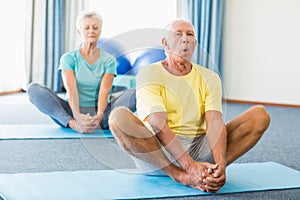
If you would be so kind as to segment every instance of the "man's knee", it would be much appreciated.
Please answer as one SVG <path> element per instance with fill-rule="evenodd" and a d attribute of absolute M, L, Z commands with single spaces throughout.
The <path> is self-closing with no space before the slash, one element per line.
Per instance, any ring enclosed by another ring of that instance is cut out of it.
<path fill-rule="evenodd" d="M 124 135 L 130 136 L 136 138 L 147 138 L 153 136 L 153 135 L 144 124 L 141 120 L 134 115 L 132 111 L 130 111 L 127 107 L 122 106 L 118 107 L 117 107 L 112 110 L 109 116 L 109 126 L 110 128 L 117 136 Z"/>
<path fill-rule="evenodd" d="M 121 106 L 119 107 L 117 107 L 113 109 L 110 113 L 108 121 L 110 127 L 121 126 L 122 126 L 125 117 L 128 116 L 129 109 L 125 107 Z"/>
<path fill-rule="evenodd" d="M 254 107 L 255 114 L 256 126 L 259 132 L 263 133 L 269 126 L 271 118 L 270 117 L 270 116 L 264 106 L 260 105 L 258 105 Z"/>
<path fill-rule="evenodd" d="M 132 152 L 132 148 L 133 149 L 140 144 L 138 142 L 140 138 L 144 139 L 143 134 L 147 131 L 145 126 L 140 126 L 140 121 L 127 107 L 119 106 L 121 107 L 117 107 L 112 110 L 109 116 L 109 125 L 110 129 L 117 140 L 119 144 L 125 152 Z M 151 135 L 152 134 L 148 133 L 148 138 L 150 134 Z"/>

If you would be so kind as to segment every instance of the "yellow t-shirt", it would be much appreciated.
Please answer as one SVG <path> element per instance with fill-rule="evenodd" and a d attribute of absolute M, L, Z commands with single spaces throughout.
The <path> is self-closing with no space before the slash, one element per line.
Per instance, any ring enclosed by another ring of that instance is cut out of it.
<path fill-rule="evenodd" d="M 167 112 L 168 122 L 171 129 L 177 135 L 185 137 L 193 138 L 205 133 L 206 132 L 205 119 L 204 117 L 205 111 L 214 110 L 222 112 L 222 88 L 219 76 L 214 72 L 194 63 L 190 73 L 184 76 L 176 76 L 171 74 L 164 68 L 160 62 L 155 63 L 143 68 L 138 74 L 136 78 L 137 112 L 139 118 L 145 122 L 146 117 L 151 114 L 157 112 Z"/>

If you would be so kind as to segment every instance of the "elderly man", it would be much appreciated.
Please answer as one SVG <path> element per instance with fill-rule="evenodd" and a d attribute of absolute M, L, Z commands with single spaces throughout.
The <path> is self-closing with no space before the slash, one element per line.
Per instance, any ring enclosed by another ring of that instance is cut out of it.
<path fill-rule="evenodd" d="M 178 18 L 167 26 L 168 33 L 162 40 L 166 55 L 166 59 L 152 64 L 143 68 L 137 76 L 137 117 L 128 109 L 124 107 L 115 108 L 111 113 L 109 120 L 110 128 L 121 147 L 133 157 L 138 168 L 147 174 L 158 175 L 167 175 L 179 183 L 208 192 L 217 192 L 226 182 L 226 166 L 227 166 L 254 146 L 268 127 L 270 122 L 270 117 L 263 106 L 254 106 L 225 124 L 222 115 L 222 86 L 219 76 L 210 70 L 191 62 L 192 55 L 197 44 L 194 28 L 190 22 Z"/>

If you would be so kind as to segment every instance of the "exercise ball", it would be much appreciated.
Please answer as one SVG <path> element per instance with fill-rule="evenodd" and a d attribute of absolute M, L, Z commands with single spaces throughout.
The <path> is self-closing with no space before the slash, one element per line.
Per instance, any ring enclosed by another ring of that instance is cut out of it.
<path fill-rule="evenodd" d="M 166 57 L 164 49 L 160 48 L 151 48 L 142 52 L 136 59 L 130 71 L 130 74 L 132 74 L 136 75 L 141 67 L 151 64 L 155 62 L 157 62 L 165 59 Z"/>
<path fill-rule="evenodd" d="M 98 41 L 97 46 L 100 48 L 106 51 L 116 58 L 118 64 L 117 67 L 117 74 L 125 74 L 131 69 L 131 65 L 129 60 L 128 59 L 124 54 L 122 47 L 119 43 L 111 39 L 108 39 L 102 38 Z"/>

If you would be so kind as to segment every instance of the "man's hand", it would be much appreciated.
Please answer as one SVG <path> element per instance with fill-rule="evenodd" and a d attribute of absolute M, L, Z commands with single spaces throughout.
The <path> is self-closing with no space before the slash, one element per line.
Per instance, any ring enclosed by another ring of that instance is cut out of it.
<path fill-rule="evenodd" d="M 197 189 L 207 192 L 211 192 L 214 193 L 218 191 L 225 183 L 226 179 L 225 171 L 225 167 L 220 166 L 217 164 L 213 164 L 205 162 L 197 162 L 195 161 L 194 163 L 190 165 L 188 169 L 184 170 L 183 171 L 178 177 L 174 177 L 176 181 L 180 183 L 191 187 Z"/>
<path fill-rule="evenodd" d="M 197 189 L 208 192 L 215 192 L 221 188 L 224 184 L 225 182 L 224 178 L 226 173 L 222 173 L 220 169 L 219 168 L 218 164 L 213 164 L 205 162 L 198 162 L 194 161 L 194 162 L 190 164 L 188 168 L 183 171 L 175 180 L 176 181 L 180 183 L 194 188 Z"/>
<path fill-rule="evenodd" d="M 225 166 L 221 166 L 217 164 L 215 168 L 208 168 L 207 174 L 209 175 L 203 180 L 203 181 L 205 185 L 205 190 L 203 191 L 211 192 L 215 193 L 216 192 L 225 184 L 226 180 Z"/>

